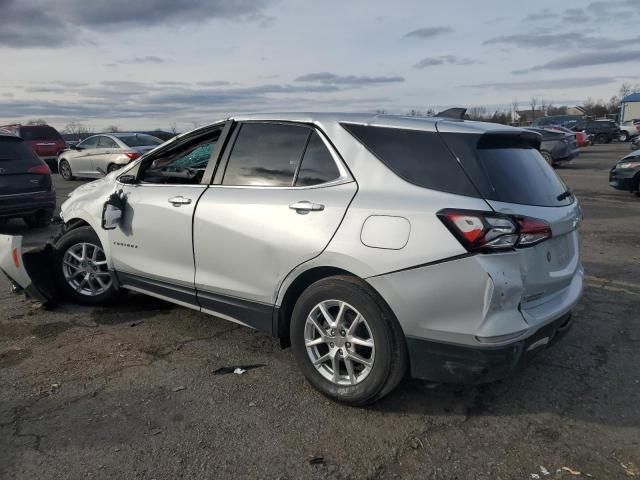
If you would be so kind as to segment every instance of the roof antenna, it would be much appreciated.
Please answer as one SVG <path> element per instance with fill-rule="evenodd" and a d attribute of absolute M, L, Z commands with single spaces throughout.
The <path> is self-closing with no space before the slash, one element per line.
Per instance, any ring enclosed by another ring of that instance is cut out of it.
<path fill-rule="evenodd" d="M 436 114 L 435 117 L 449 118 L 450 119 L 464 120 L 467 110 L 466 108 L 461 108 L 457 107 L 455 108 L 450 108 L 442 111 Z"/>

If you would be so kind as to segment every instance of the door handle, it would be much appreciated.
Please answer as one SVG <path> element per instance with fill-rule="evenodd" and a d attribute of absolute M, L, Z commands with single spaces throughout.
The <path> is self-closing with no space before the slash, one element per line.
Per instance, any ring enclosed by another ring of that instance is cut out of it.
<path fill-rule="evenodd" d="M 297 213 L 301 214 L 305 214 L 309 212 L 316 211 L 323 211 L 325 207 L 321 204 L 318 204 L 307 201 L 300 201 L 289 205 L 290 209 L 296 210 Z"/>
<path fill-rule="evenodd" d="M 168 198 L 168 202 L 172 204 L 173 206 L 178 207 L 181 205 L 187 205 L 191 203 L 193 201 L 189 198 L 186 198 L 182 196 L 177 196 L 169 199 Z"/>

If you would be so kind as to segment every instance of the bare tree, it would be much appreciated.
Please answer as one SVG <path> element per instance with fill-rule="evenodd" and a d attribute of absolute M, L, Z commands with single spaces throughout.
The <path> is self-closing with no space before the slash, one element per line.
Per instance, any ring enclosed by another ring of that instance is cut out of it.
<path fill-rule="evenodd" d="M 537 97 L 533 96 L 532 95 L 529 105 L 530 105 L 533 117 L 535 118 L 535 112 L 538 104 L 538 100 Z"/>
<path fill-rule="evenodd" d="M 173 122 L 170 127 L 169 130 L 173 135 L 177 135 L 178 132 L 176 123 L 174 122 Z"/>
<path fill-rule="evenodd" d="M 30 119 L 29 121 L 28 119 L 27 125 L 42 125 L 47 124 L 45 123 L 47 122 L 42 119 Z"/>
<path fill-rule="evenodd" d="M 109 125 L 106 129 L 105 131 L 111 133 L 115 133 L 120 132 L 120 130 L 118 126 L 116 125 Z"/>
<path fill-rule="evenodd" d="M 632 87 L 630 83 L 624 82 L 621 86 L 619 92 L 619 97 L 623 99 L 627 96 L 632 93 Z"/>
<path fill-rule="evenodd" d="M 70 134 L 85 135 L 89 135 L 93 134 L 93 129 L 79 122 L 71 122 L 65 126 L 62 132 L 65 133 Z"/>

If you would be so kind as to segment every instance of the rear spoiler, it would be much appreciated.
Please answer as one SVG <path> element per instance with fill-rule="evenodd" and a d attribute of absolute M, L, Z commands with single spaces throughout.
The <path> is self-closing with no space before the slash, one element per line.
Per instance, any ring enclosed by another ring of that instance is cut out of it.
<path fill-rule="evenodd" d="M 0 235 L 0 271 L 8 277 L 15 291 L 23 291 L 30 297 L 46 305 L 54 301 L 58 294 L 50 274 L 52 266 L 53 254 L 53 247 L 50 243 L 23 252 L 22 241 L 22 236 Z"/>
<path fill-rule="evenodd" d="M 516 148 L 529 148 L 540 149 L 542 138 L 541 134 L 533 131 L 525 130 L 517 130 L 496 131 L 491 131 L 483 133 L 480 137 L 477 146 L 478 149 L 493 149 Z"/>

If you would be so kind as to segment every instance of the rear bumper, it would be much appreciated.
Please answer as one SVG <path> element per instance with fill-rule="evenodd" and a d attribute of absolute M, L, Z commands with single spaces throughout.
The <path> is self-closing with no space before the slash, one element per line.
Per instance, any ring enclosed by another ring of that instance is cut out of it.
<path fill-rule="evenodd" d="M 473 347 L 450 344 L 409 337 L 407 341 L 410 359 L 412 377 L 441 383 L 474 384 L 487 383 L 507 377 L 526 365 L 538 353 L 554 344 L 567 333 L 572 324 L 570 312 L 545 325 L 525 339 L 497 347 Z"/>
<path fill-rule="evenodd" d="M 0 217 L 10 218 L 11 217 L 17 217 L 32 214 L 38 211 L 47 210 L 53 211 L 56 207 L 56 198 L 55 191 L 49 191 L 47 192 L 41 192 L 4 196 L 0 196 Z"/>

